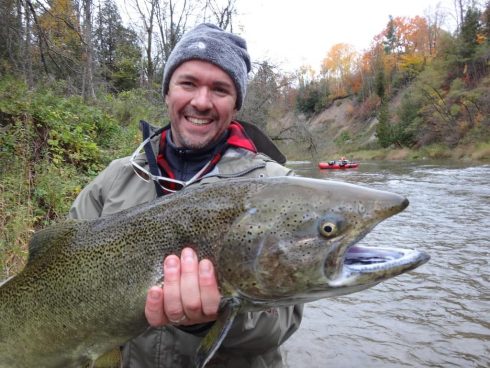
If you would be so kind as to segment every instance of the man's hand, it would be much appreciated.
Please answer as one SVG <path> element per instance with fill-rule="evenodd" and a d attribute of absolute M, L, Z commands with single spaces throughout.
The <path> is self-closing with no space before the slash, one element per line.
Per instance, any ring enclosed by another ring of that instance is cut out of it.
<path fill-rule="evenodd" d="M 182 251 L 180 260 L 176 255 L 170 255 L 164 259 L 164 283 L 163 288 L 155 286 L 148 290 L 145 311 L 146 318 L 151 326 L 156 327 L 168 324 L 181 325 L 192 325 L 212 321 L 216 319 L 221 296 L 219 292 L 213 266 L 209 260 L 205 259 L 199 261 L 195 252 L 190 248 L 186 248 Z"/>

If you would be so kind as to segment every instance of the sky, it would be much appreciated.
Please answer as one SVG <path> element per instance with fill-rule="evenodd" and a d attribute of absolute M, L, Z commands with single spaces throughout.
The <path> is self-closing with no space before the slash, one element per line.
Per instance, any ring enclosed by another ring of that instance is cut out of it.
<path fill-rule="evenodd" d="M 389 15 L 412 17 L 416 15 L 424 16 L 430 9 L 434 10 L 439 2 L 447 14 L 444 29 L 454 30 L 454 4 L 453 0 L 323 0 L 238 0 L 236 6 L 239 14 L 234 21 L 238 26 L 238 31 L 246 40 L 253 61 L 269 60 L 277 65 L 285 72 L 291 72 L 303 65 L 308 64 L 318 71 L 322 61 L 332 46 L 337 43 L 346 43 L 352 45 L 359 52 L 368 49 L 374 36 L 382 32 L 389 20 Z"/>

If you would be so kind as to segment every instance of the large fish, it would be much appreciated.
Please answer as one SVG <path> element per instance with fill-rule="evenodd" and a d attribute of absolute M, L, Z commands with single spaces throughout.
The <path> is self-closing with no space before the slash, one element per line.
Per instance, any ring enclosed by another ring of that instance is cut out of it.
<path fill-rule="evenodd" d="M 295 177 L 232 180 L 190 187 L 184 191 L 97 220 L 68 221 L 39 232 L 31 240 L 29 262 L 23 271 L 0 287 L 0 368 L 78 367 L 85 366 L 107 351 L 142 333 L 147 327 L 144 310 L 147 288 L 163 281 L 162 262 L 166 255 L 179 252 L 185 245 L 192 245 L 201 257 L 210 258 L 215 265 L 223 298 L 218 318 L 196 354 L 196 366 L 203 367 L 219 346 L 237 313 L 307 302 L 322 298 L 356 292 L 421 265 L 429 259 L 425 253 L 413 250 L 365 248 L 355 244 L 379 222 L 403 210 L 408 204 L 407 199 L 395 194 L 343 183 Z"/>

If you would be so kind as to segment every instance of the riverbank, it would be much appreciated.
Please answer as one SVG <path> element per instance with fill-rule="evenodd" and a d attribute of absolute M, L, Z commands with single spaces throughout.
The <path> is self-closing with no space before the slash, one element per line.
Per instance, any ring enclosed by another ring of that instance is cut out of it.
<path fill-rule="evenodd" d="M 463 146 L 459 146 L 453 149 L 440 145 L 432 145 L 423 147 L 419 149 L 410 149 L 408 148 L 394 149 L 361 150 L 359 151 L 348 152 L 343 155 L 356 160 L 404 160 L 447 159 L 456 161 L 481 162 L 483 163 L 490 162 L 490 143 L 480 143 L 476 144 L 471 144 Z"/>
<path fill-rule="evenodd" d="M 297 160 L 322 161 L 334 159 L 343 156 L 355 161 L 374 160 L 400 160 L 407 161 L 430 160 L 440 160 L 459 161 L 479 163 L 490 163 L 490 143 L 478 143 L 455 147 L 453 150 L 443 145 L 431 145 L 416 149 L 403 148 L 399 149 L 379 149 L 338 151 L 333 153 L 327 152 L 312 154 L 306 150 L 294 151 L 290 147 L 280 147 L 284 152 L 289 160 Z"/>

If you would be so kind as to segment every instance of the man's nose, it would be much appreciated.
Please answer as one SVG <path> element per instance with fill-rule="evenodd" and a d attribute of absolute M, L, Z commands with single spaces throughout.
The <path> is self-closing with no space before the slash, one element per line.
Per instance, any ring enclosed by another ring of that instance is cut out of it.
<path fill-rule="evenodd" d="M 201 111 L 211 109 L 212 107 L 211 94 L 209 88 L 205 87 L 201 87 L 196 90 L 192 100 L 191 103 L 195 108 Z"/>

